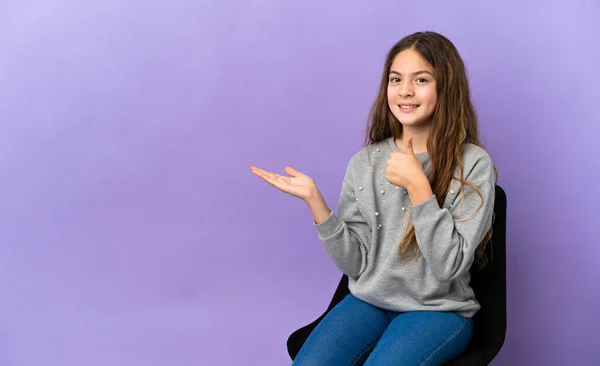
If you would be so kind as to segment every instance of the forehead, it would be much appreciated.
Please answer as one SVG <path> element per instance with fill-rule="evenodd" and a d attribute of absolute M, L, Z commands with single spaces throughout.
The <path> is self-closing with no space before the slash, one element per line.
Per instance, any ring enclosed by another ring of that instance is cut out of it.
<path fill-rule="evenodd" d="M 399 53 L 393 60 L 390 71 L 395 71 L 403 74 L 412 73 L 423 70 L 432 72 L 434 71 L 430 64 L 418 53 L 410 48 Z"/>

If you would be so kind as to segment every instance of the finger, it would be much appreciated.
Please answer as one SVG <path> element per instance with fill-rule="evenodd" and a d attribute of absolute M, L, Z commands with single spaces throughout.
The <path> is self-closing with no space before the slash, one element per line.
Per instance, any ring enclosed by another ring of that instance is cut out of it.
<path fill-rule="evenodd" d="M 253 168 L 255 169 L 261 173 L 263 175 L 270 178 L 271 179 L 278 180 L 286 183 L 290 183 L 290 177 L 285 176 L 275 173 L 263 170 L 258 168 Z"/>
<path fill-rule="evenodd" d="M 268 181 L 274 178 L 274 177 L 273 173 L 265 171 L 261 169 L 254 167 L 250 169 L 254 174 L 267 181 Z"/>
<path fill-rule="evenodd" d="M 253 172 L 259 171 L 264 172 L 264 170 L 259 168 L 255 166 L 251 166 L 250 169 Z"/>
<path fill-rule="evenodd" d="M 254 173 L 258 173 L 257 172 L 265 176 L 272 177 L 276 176 L 275 175 L 274 173 L 267 171 L 264 170 L 259 168 L 253 167 L 251 169 Z"/>
<path fill-rule="evenodd" d="M 284 169 L 286 173 L 293 177 L 297 177 L 301 175 L 303 175 L 303 173 L 299 172 L 293 168 L 288 166 Z"/>
<path fill-rule="evenodd" d="M 254 171 L 255 176 L 256 175 L 271 185 L 279 189 L 281 184 L 278 180 L 272 173 L 270 173 L 262 171 Z"/>
<path fill-rule="evenodd" d="M 282 176 L 278 174 L 273 173 L 262 170 L 263 169 L 253 168 L 253 173 L 258 176 L 265 181 L 278 189 L 282 189 L 286 187 L 290 182 L 289 177 Z"/>
<path fill-rule="evenodd" d="M 413 141 L 414 137 L 410 136 L 412 137 L 408 137 L 407 141 L 407 145 L 406 152 L 408 154 L 415 155 L 413 147 Z"/>
<path fill-rule="evenodd" d="M 285 176 L 274 173 L 271 174 L 273 174 L 273 178 L 279 182 L 282 182 L 288 184 L 290 183 L 290 177 Z"/>

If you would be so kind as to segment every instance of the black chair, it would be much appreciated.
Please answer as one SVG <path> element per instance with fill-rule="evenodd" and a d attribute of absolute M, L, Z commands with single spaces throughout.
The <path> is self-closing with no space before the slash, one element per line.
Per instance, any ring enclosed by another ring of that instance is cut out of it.
<path fill-rule="evenodd" d="M 463 366 L 488 365 L 499 352 L 504 342 L 507 322 L 506 315 L 506 210 L 507 203 L 506 195 L 503 189 L 497 184 L 494 210 L 495 214 L 492 238 L 486 249 L 487 265 L 482 269 L 476 263 L 470 268 L 471 280 L 470 284 L 474 291 L 481 308 L 473 318 L 474 328 L 472 340 L 463 354 L 445 365 Z M 290 356 L 293 361 L 311 332 L 333 307 L 339 303 L 349 293 L 348 286 L 348 277 L 344 274 L 326 311 L 316 320 L 292 333 L 287 340 L 287 348 Z"/>

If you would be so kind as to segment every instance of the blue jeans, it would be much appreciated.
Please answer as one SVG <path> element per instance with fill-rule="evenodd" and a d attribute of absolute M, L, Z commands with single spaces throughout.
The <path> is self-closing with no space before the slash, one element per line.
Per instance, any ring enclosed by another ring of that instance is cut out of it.
<path fill-rule="evenodd" d="M 435 365 L 441 365 L 459 356 L 466 348 L 471 338 L 473 325 L 472 319 L 463 317 L 454 312 L 418 311 L 401 313 L 384 310 L 369 304 L 350 294 L 336 305 L 311 333 L 295 359 L 293 365 L 325 365 L 329 366 L 342 365 Z"/>

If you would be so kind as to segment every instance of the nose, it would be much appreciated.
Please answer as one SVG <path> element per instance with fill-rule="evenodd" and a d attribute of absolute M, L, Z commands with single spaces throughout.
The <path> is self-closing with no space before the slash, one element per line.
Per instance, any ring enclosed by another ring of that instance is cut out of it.
<path fill-rule="evenodd" d="M 399 87 L 399 95 L 404 98 L 413 96 L 414 95 L 414 91 L 410 82 L 404 81 L 403 81 Z"/>

